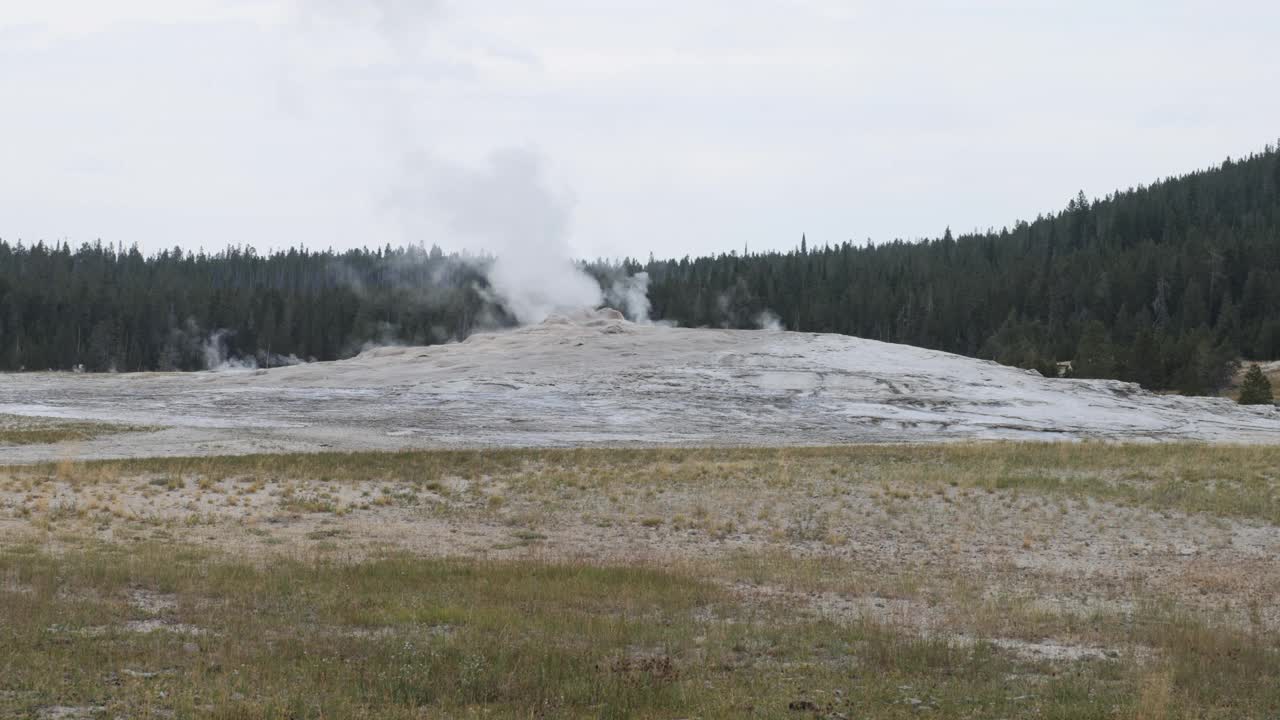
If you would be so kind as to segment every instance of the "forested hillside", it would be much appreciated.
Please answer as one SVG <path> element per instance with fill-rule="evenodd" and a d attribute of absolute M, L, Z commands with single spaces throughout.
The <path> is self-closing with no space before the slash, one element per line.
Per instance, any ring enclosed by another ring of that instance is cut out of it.
<path fill-rule="evenodd" d="M 789 329 L 850 334 L 980 356 L 1052 373 L 1057 362 L 1071 360 L 1076 376 L 1120 378 L 1191 393 L 1212 392 L 1225 382 L 1237 357 L 1280 358 L 1280 154 L 1270 146 L 1263 153 L 1216 168 L 1091 200 L 1082 193 L 1061 212 L 998 231 L 912 242 L 813 248 L 804 242 L 794 251 L 587 266 L 606 285 L 621 272 L 649 272 L 653 317 L 691 326 L 753 327 L 771 312 Z M 0 245 L 0 369 L 202 369 L 232 356 L 264 364 L 350 356 L 370 342 L 430 343 L 463 337 L 478 327 L 509 324 L 511 319 L 485 298 L 484 261 L 414 248 L 315 253 L 297 249 L 264 257 L 235 247 L 215 255 L 166 252 L 151 257 L 107 246 Z"/>
<path fill-rule="evenodd" d="M 78 248 L 0 244 L 0 369 L 71 369 L 81 365 L 89 371 L 204 370 L 227 360 L 273 365 L 304 360 L 331 360 L 356 354 L 367 344 L 402 342 L 428 344 L 466 336 L 474 327 L 510 324 L 510 320 L 475 290 L 484 283 L 476 261 L 413 248 L 313 253 L 298 249 L 266 256 L 235 247 L 214 255 L 166 251 L 151 257 L 98 244 Z"/>
<path fill-rule="evenodd" d="M 999 231 L 912 243 L 805 248 L 790 253 L 691 259 L 648 264 L 655 315 L 691 325 L 718 324 L 726 318 L 734 325 L 749 325 L 763 309 L 771 309 L 789 329 L 843 333 L 979 356 L 1050 373 L 1056 361 L 1073 360 L 1076 376 L 1128 379 L 1156 389 L 1172 388 L 1191 393 L 1211 392 L 1226 381 L 1234 358 L 1280 358 L 1280 154 L 1270 145 L 1263 153 L 1210 170 L 1110 195 L 1095 203 L 1081 194 L 1059 213 Z"/>

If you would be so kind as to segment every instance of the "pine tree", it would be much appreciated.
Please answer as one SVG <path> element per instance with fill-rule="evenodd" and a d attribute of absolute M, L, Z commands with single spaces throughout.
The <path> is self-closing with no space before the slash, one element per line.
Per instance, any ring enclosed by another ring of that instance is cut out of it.
<path fill-rule="evenodd" d="M 1273 391 L 1271 382 L 1262 371 L 1257 363 L 1251 365 L 1242 382 L 1238 403 L 1245 405 L 1261 405 L 1274 403 Z"/>
<path fill-rule="evenodd" d="M 1155 389 L 1160 387 L 1164 384 L 1163 369 L 1159 345 L 1153 333 L 1147 328 L 1143 328 L 1136 333 L 1127 362 L 1129 374 L 1129 379 L 1148 389 Z"/>
<path fill-rule="evenodd" d="M 1105 378 L 1112 377 L 1115 370 L 1115 354 L 1105 327 L 1101 322 L 1092 321 L 1087 326 L 1082 335 L 1072 362 L 1072 376 L 1083 378 Z"/>

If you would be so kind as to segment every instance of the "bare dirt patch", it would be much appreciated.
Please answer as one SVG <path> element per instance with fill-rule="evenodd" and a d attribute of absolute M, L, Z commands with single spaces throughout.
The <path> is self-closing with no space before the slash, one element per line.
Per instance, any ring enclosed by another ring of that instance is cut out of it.
<path fill-rule="evenodd" d="M 50 706 L 40 709 L 38 716 L 41 720 L 88 720 L 99 717 L 107 709 L 103 706 Z"/>

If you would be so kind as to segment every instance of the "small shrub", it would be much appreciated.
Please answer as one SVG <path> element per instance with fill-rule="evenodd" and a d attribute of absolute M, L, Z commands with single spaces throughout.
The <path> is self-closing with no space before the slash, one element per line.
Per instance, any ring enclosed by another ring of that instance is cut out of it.
<path fill-rule="evenodd" d="M 822 541 L 830 533 L 828 516 L 816 508 L 810 506 L 798 510 L 792 517 L 786 528 L 785 534 L 788 539 L 794 542 L 809 542 Z"/>

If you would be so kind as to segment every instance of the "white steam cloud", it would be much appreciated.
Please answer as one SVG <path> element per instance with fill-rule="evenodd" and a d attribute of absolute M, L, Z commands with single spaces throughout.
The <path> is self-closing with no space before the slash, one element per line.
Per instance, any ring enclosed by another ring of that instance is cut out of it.
<path fill-rule="evenodd" d="M 553 313 L 565 313 L 598 307 L 604 300 L 599 283 L 573 261 L 567 239 L 572 200 L 568 192 L 555 189 L 547 176 L 542 157 L 529 150 L 512 148 L 492 152 L 484 166 L 475 170 L 449 163 L 424 152 L 411 153 L 406 159 L 403 175 L 393 201 L 413 227 L 423 212 L 442 222 L 446 229 L 478 244 L 496 258 L 483 265 L 493 298 L 521 324 L 539 323 Z"/>
<path fill-rule="evenodd" d="M 770 310 L 765 309 L 756 316 L 756 326 L 762 330 L 774 332 L 780 332 L 786 329 L 778 315 Z"/>
<path fill-rule="evenodd" d="M 476 261 L 488 281 L 491 298 L 520 324 L 539 323 L 553 313 L 571 313 L 600 306 L 606 300 L 599 283 L 574 261 L 568 240 L 573 202 L 571 194 L 552 183 L 544 157 L 526 147 L 493 150 L 481 163 L 469 166 L 449 160 L 423 140 L 431 130 L 429 118 L 418 118 L 409 89 L 424 76 L 447 74 L 465 83 L 468 72 L 456 72 L 461 66 L 476 70 L 469 61 L 475 50 L 462 50 L 440 31 L 449 14 L 445 0 L 297 0 L 298 17 L 303 27 L 322 27 L 347 39 L 376 37 L 390 52 L 383 70 L 398 81 L 371 84 L 364 89 L 382 88 L 378 102 L 391 121 L 379 133 L 400 175 L 391 180 L 390 204 L 408 232 L 410 242 L 431 241 L 446 245 L 456 238 L 494 257 Z M 619 303 L 630 318 L 644 322 L 649 316 L 646 276 L 618 287 Z"/>
<path fill-rule="evenodd" d="M 608 303 L 623 312 L 627 319 L 640 324 L 650 324 L 651 304 L 647 294 L 650 281 L 648 273 L 643 271 L 628 277 L 615 280 L 606 296 Z"/>
<path fill-rule="evenodd" d="M 230 332 L 224 329 L 218 329 L 209 334 L 201 346 L 205 370 L 220 372 L 243 370 L 255 370 L 262 366 L 271 367 L 289 366 L 307 363 L 293 354 L 286 356 L 261 350 L 256 356 L 238 356 L 228 351 Z"/>

